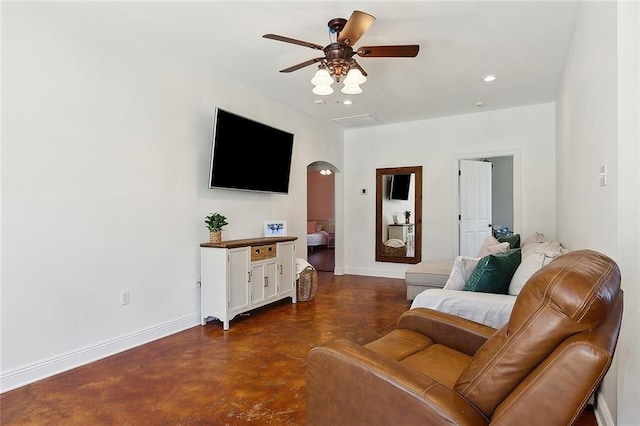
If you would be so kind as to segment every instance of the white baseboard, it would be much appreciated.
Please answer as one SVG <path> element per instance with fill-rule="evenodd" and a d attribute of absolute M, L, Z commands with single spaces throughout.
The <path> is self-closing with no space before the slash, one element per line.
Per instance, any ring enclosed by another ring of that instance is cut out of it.
<path fill-rule="evenodd" d="M 345 273 L 345 268 L 341 267 L 336 267 L 334 270 L 334 275 L 344 275 Z"/>
<path fill-rule="evenodd" d="M 366 276 L 377 277 L 391 278 L 398 279 L 405 279 L 405 271 L 403 270 L 373 269 L 375 268 L 345 268 L 344 271 L 345 274 Z"/>
<path fill-rule="evenodd" d="M 606 401 L 602 393 L 597 393 L 597 401 L 594 412 L 598 426 L 615 426 L 615 422 L 614 422 L 609 409 L 607 405 Z"/>
<path fill-rule="evenodd" d="M 95 361 L 144 344 L 184 330 L 200 324 L 200 316 L 199 312 L 188 316 L 157 325 L 93 345 L 36 362 L 8 371 L 0 373 L 0 393 L 2 393 Z"/>

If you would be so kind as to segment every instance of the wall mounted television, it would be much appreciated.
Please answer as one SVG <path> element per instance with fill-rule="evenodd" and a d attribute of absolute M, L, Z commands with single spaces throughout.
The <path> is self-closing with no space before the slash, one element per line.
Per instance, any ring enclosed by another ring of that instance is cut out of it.
<path fill-rule="evenodd" d="M 209 180 L 209 188 L 218 188 L 276 193 L 288 193 L 294 134 L 290 133 L 258 122 L 224 110 L 216 107 L 214 121 Z"/>
<path fill-rule="evenodd" d="M 411 181 L 411 174 L 396 174 L 391 176 L 389 200 L 408 200 Z"/>

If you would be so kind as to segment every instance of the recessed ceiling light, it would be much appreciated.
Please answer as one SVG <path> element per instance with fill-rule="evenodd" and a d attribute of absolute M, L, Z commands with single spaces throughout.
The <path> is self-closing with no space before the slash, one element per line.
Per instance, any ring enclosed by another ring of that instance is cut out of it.
<path fill-rule="evenodd" d="M 484 102 L 482 101 L 477 101 L 475 104 L 476 107 L 480 107 L 484 106 Z"/>
<path fill-rule="evenodd" d="M 319 105 L 324 104 L 325 102 L 325 101 L 321 99 L 316 99 L 318 100 L 314 100 L 314 104 Z"/>
<path fill-rule="evenodd" d="M 488 75 L 483 78 L 484 83 L 485 82 L 491 82 L 497 79 L 495 75 Z"/>
<path fill-rule="evenodd" d="M 351 105 L 352 103 L 352 101 L 347 99 L 348 100 L 344 100 L 343 103 L 345 105 Z"/>

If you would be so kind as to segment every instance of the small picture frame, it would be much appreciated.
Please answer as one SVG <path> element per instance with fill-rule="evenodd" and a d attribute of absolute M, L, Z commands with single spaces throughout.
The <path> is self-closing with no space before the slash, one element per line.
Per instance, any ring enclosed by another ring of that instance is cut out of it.
<path fill-rule="evenodd" d="M 287 235 L 286 220 L 268 220 L 264 222 L 264 233 L 265 237 L 282 236 Z"/>

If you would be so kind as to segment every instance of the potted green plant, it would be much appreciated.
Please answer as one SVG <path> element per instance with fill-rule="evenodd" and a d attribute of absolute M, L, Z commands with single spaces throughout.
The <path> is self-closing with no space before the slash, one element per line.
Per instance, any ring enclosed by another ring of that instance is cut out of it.
<path fill-rule="evenodd" d="M 403 213 L 405 218 L 405 223 L 408 224 L 410 223 L 410 219 L 411 213 L 410 211 L 406 211 Z"/>
<path fill-rule="evenodd" d="M 227 218 L 223 215 L 216 212 L 205 217 L 204 223 L 206 224 L 210 232 L 210 243 L 218 243 L 222 241 L 221 234 L 222 228 L 226 225 L 228 225 Z"/>

